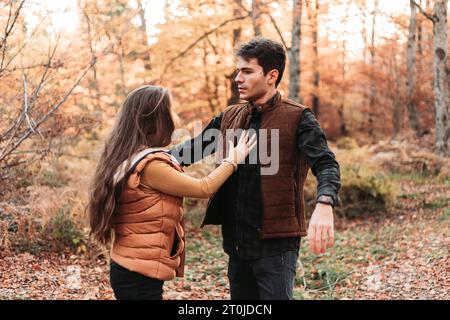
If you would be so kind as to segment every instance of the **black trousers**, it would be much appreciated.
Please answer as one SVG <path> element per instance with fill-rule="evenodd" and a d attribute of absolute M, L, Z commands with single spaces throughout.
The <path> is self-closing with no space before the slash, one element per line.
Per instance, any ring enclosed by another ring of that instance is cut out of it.
<path fill-rule="evenodd" d="M 148 277 L 129 270 L 123 267 L 111 260 L 110 267 L 110 282 L 115 296 L 117 300 L 162 300 L 163 287 L 164 281 Z"/>

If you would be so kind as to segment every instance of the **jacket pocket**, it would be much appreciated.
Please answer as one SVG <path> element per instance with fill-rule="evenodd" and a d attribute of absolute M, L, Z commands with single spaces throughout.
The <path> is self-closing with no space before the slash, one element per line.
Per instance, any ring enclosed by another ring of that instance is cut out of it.
<path fill-rule="evenodd" d="M 182 225 L 177 224 L 175 228 L 175 237 L 171 252 L 170 253 L 170 258 L 175 258 L 179 256 L 183 251 L 185 246 L 184 237 L 184 232 L 181 226 Z"/>

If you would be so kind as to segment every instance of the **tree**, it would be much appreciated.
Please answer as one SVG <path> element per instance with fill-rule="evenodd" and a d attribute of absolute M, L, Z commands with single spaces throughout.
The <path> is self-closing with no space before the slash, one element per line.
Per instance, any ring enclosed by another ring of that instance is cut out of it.
<path fill-rule="evenodd" d="M 313 90 L 311 96 L 312 109 L 315 115 L 319 117 L 320 110 L 319 91 L 320 73 L 318 67 L 318 59 L 319 61 L 318 52 L 318 20 L 319 4 L 319 0 L 308 0 L 306 2 L 308 15 L 311 27 L 313 58 L 312 66 L 313 70 L 313 80 L 312 78 Z"/>
<path fill-rule="evenodd" d="M 300 86 L 301 74 L 300 63 L 301 41 L 301 28 L 302 6 L 303 2 L 300 0 L 294 0 L 292 3 L 292 18 L 291 41 L 291 46 L 288 47 L 281 30 L 273 16 L 268 9 L 266 13 L 273 25 L 279 37 L 287 52 L 288 59 L 289 77 L 288 98 L 298 102 L 303 103 L 303 100 L 300 96 Z"/>
<path fill-rule="evenodd" d="M 410 0 L 410 10 L 409 29 L 406 54 L 407 54 L 407 83 L 406 81 L 407 89 L 407 102 L 408 120 L 409 126 L 415 133 L 418 137 L 420 134 L 419 119 L 415 102 L 414 97 L 416 78 L 415 67 L 416 45 L 417 16 L 417 8 L 415 5 L 413 0 Z"/>
<path fill-rule="evenodd" d="M 95 43 L 93 36 L 92 23 L 88 6 L 89 4 L 82 1 L 78 1 L 78 5 L 82 18 L 82 24 L 84 24 L 82 27 L 85 35 L 88 35 L 86 40 L 88 44 L 91 60 L 96 60 Z M 89 90 L 93 104 L 98 108 L 100 104 L 100 97 L 98 76 L 97 67 L 95 64 L 92 68 L 92 78 L 88 78 L 89 84 Z"/>
<path fill-rule="evenodd" d="M 252 0 L 252 4 L 251 17 L 254 31 L 255 37 L 260 36 L 262 35 L 261 28 L 262 23 L 261 8 L 261 0 Z"/>
<path fill-rule="evenodd" d="M 347 87 L 346 80 L 347 76 L 346 72 L 347 60 L 347 53 L 346 55 L 347 47 L 347 40 L 346 38 L 347 34 L 347 30 L 345 27 L 344 30 L 342 40 L 342 50 L 341 73 L 342 80 L 341 89 L 341 101 L 338 109 L 338 113 L 340 124 L 339 129 L 341 136 L 347 136 L 348 132 L 345 120 L 344 112 L 346 103 Z M 347 7 L 346 13 L 343 20 L 344 25 L 348 24 L 349 13 Z"/>
<path fill-rule="evenodd" d="M 436 0 L 431 14 L 422 9 L 422 7 L 414 1 L 414 4 L 422 14 L 432 21 L 433 25 L 434 49 L 434 79 L 435 105 L 435 111 L 436 135 L 435 139 L 437 154 L 441 156 L 450 156 L 450 130 L 449 117 L 450 107 L 449 94 L 450 72 L 448 64 L 448 45 L 447 0 Z"/>
<path fill-rule="evenodd" d="M 143 51 L 141 55 L 144 62 L 144 66 L 145 70 L 150 71 L 151 69 L 150 52 L 148 46 L 148 41 L 147 26 L 146 22 L 145 15 L 146 12 L 141 0 L 137 0 L 138 9 L 140 21 L 140 24 L 139 29 L 141 34 L 143 45 L 142 44 Z"/>
<path fill-rule="evenodd" d="M 27 30 L 28 26 L 23 14 L 23 2 L 9 1 L 6 6 L 0 8 L 2 15 L 6 10 L 8 18 L 2 21 L 0 29 L 5 31 L 1 36 L 0 51 L 0 86 L 2 110 L 0 126 L 0 181 L 12 176 L 18 172 L 14 168 L 32 163 L 45 157 L 53 148 L 54 140 L 62 140 L 64 130 L 72 128 L 77 134 L 83 126 L 91 126 L 94 116 L 86 113 L 78 106 L 73 108 L 72 112 L 65 112 L 62 108 L 76 92 L 81 96 L 85 91 L 83 87 L 83 81 L 94 66 L 111 51 L 114 43 L 109 43 L 95 55 L 95 59 L 82 59 L 89 54 L 89 49 L 83 47 L 84 41 L 74 41 L 69 48 L 62 44 L 60 33 L 49 34 L 46 22 L 46 16 L 40 15 L 36 17 L 41 20 L 33 30 Z"/>
<path fill-rule="evenodd" d="M 435 101 L 436 123 L 436 143 L 437 153 L 442 156 L 450 156 L 450 134 L 449 113 L 450 109 L 449 100 L 449 92 L 450 72 L 448 64 L 448 43 L 447 4 L 447 0 L 437 0 L 434 6 L 433 15 L 433 28 L 435 55 L 434 73 Z"/>
<path fill-rule="evenodd" d="M 300 95 L 300 77 L 301 73 L 300 66 L 301 35 L 301 26 L 302 4 L 302 0 L 294 0 L 292 8 L 293 8 L 292 19 L 292 29 L 291 46 L 288 51 L 289 63 L 289 98 L 297 102 L 301 102 Z"/>
<path fill-rule="evenodd" d="M 392 97 L 393 103 L 393 110 L 392 123 L 393 129 L 392 134 L 392 138 L 395 139 L 399 133 L 401 128 L 401 124 L 402 108 L 401 109 L 402 102 L 400 89 L 401 85 L 400 81 L 401 77 L 400 70 L 399 61 L 398 55 L 394 53 L 390 60 L 392 73 L 393 71 L 394 84 L 392 87 L 391 91 L 393 91 Z"/>
<path fill-rule="evenodd" d="M 230 90 L 229 97 L 227 103 L 229 105 L 237 103 L 239 100 L 239 91 L 238 86 L 234 79 L 237 75 L 237 71 L 233 69 L 233 71 L 229 74 L 226 77 L 228 81 Z M 240 25 L 233 28 L 232 33 L 232 44 L 233 50 L 237 46 L 240 41 L 241 37 L 241 32 L 242 30 Z M 236 7 L 233 10 L 233 17 L 236 18 L 240 17 L 242 15 L 241 10 L 243 9 L 242 4 L 242 0 L 235 0 Z"/>
<path fill-rule="evenodd" d="M 371 39 L 369 51 L 370 51 L 370 86 L 369 99 L 368 122 L 368 132 L 369 136 L 374 137 L 374 122 L 375 112 L 376 94 L 375 71 L 376 66 L 375 65 L 375 49 L 376 19 L 378 12 L 378 8 L 379 0 L 373 0 L 372 22 L 371 29 Z"/>

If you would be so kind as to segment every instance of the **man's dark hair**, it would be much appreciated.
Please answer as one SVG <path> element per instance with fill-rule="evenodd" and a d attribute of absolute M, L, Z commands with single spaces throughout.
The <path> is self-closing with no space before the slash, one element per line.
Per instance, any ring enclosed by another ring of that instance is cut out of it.
<path fill-rule="evenodd" d="M 275 69 L 279 71 L 279 75 L 275 85 L 277 87 L 280 82 L 282 78 L 285 67 L 286 61 L 286 52 L 282 44 L 270 39 L 262 37 L 257 37 L 239 46 L 236 52 L 237 57 L 241 57 L 247 61 L 250 59 L 255 58 L 257 59 L 258 64 L 262 66 L 265 76 L 268 71 Z"/>

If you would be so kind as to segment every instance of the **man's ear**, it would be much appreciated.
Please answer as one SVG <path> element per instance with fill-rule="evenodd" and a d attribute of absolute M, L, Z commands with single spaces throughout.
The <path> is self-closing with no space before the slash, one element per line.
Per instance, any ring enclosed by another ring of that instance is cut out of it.
<path fill-rule="evenodd" d="M 279 71 L 276 69 L 274 69 L 268 72 L 268 84 L 270 85 L 275 84 L 277 80 L 279 75 Z"/>

